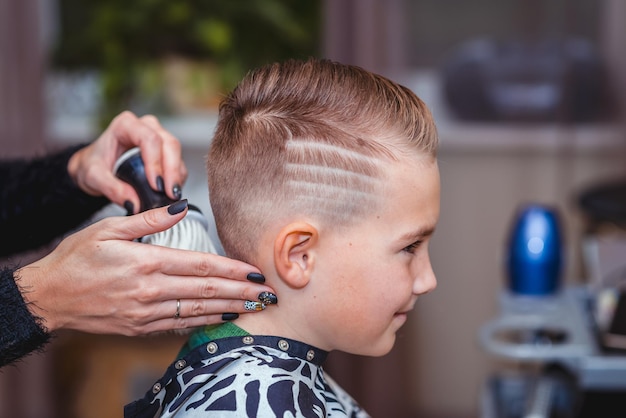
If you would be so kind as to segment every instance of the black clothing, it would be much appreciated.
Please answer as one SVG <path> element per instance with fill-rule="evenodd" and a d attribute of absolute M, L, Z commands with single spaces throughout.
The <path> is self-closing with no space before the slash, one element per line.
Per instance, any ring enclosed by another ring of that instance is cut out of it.
<path fill-rule="evenodd" d="M 0 237 L 0 256 L 6 256 L 39 247 L 77 227 L 109 202 L 106 198 L 89 196 L 74 184 L 66 168 L 70 157 L 83 146 L 76 146 L 48 156 L 28 161 L 22 160 L 0 161 Z M 19 287 L 19 277 L 15 277 L 16 267 L 0 267 L 0 367 L 12 362 L 29 353 L 40 349 L 50 339 L 50 335 L 44 327 L 40 318 L 34 317 L 27 307 L 22 294 L 29 291 Z"/>
<path fill-rule="evenodd" d="M 18 278 L 14 277 L 16 271 L 12 268 L 5 267 L 0 269 L 0 367 L 10 363 L 34 351 L 38 351 L 50 340 L 51 336 L 44 327 L 40 318 L 33 316 L 24 300 L 16 282 Z"/>
<path fill-rule="evenodd" d="M 76 146 L 48 156 L 28 161 L 22 160 L 0 161 L 0 237 L 0 257 L 28 250 L 35 249 L 45 244 L 78 226 L 109 202 L 106 198 L 89 196 L 74 183 L 67 171 L 67 165 L 70 158 L 81 146 Z"/>

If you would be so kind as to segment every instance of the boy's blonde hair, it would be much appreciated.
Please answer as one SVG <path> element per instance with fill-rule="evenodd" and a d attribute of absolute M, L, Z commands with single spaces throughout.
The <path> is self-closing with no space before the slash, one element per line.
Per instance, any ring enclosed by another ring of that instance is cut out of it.
<path fill-rule="evenodd" d="M 316 220 L 329 227 L 336 228 L 350 224 L 381 203 L 379 185 L 385 176 L 381 163 L 395 160 L 403 153 L 421 153 L 435 158 L 438 142 L 434 122 L 425 104 L 410 90 L 383 77 L 356 67 L 325 60 L 311 60 L 305 61 L 290 61 L 270 65 L 250 72 L 220 105 L 218 123 L 207 161 L 210 199 L 219 235 L 227 255 L 248 262 L 254 262 L 255 250 L 262 233 L 272 222 L 291 219 L 297 215 L 302 220 Z"/>

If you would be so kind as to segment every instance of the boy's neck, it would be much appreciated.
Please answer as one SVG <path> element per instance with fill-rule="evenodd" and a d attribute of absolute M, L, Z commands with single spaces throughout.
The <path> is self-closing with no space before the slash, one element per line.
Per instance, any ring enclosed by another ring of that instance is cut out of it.
<path fill-rule="evenodd" d="M 280 309 L 279 307 L 270 305 L 264 311 L 244 314 L 239 316 L 236 320 L 232 321 L 235 325 L 253 335 L 269 335 L 292 338 L 288 335 L 284 335 L 285 333 L 280 324 L 282 324 L 282 319 L 278 318 Z"/>
<path fill-rule="evenodd" d="M 289 308 L 289 303 L 279 301 L 279 305 L 269 305 L 264 311 L 240 315 L 233 323 L 242 329 L 253 335 L 266 335 L 287 338 L 308 344 L 324 350 L 329 350 L 329 348 L 320 346 L 319 342 L 312 338 L 312 330 L 306 328 L 306 322 L 298 318 L 298 311 L 294 314 Z"/>

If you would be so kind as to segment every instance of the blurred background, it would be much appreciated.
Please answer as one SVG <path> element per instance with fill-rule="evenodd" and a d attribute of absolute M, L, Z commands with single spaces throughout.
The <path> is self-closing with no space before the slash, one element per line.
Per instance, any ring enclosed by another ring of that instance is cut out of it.
<path fill-rule="evenodd" d="M 582 250 L 590 221 L 579 205 L 579 196 L 596 185 L 626 178 L 626 3 L 618 0 L 210 0 L 0 0 L 0 154 L 3 158 L 34 155 L 71 144 L 94 140 L 115 115 L 128 108 L 138 114 L 153 113 L 182 143 L 190 175 L 183 194 L 210 216 L 203 160 L 214 128 L 218 100 L 251 68 L 285 58 L 327 57 L 381 73 L 413 89 L 432 109 L 439 129 L 442 185 L 441 221 L 430 250 L 439 285 L 435 292 L 420 299 L 393 352 L 383 358 L 372 359 L 332 353 L 327 369 L 375 417 L 466 418 L 510 415 L 488 415 L 485 399 L 488 383 L 496 374 L 531 372 L 538 364 L 491 356 L 478 341 L 480 327 L 499 313 L 499 297 L 508 282 L 504 266 L 507 236 L 516 209 L 531 202 L 549 205 L 560 212 L 564 235 L 564 286 L 586 285 L 592 278 Z M 120 417 L 122 405 L 143 395 L 177 352 L 184 337 L 169 335 L 145 338 L 96 336 L 61 332 L 46 352 L 0 372 L 0 417 Z M 23 263 L 41 252 L 13 257 Z"/>

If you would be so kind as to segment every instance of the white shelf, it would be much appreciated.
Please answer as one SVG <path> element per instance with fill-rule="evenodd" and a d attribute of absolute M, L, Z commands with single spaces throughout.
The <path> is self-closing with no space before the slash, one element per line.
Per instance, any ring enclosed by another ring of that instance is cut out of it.
<path fill-rule="evenodd" d="M 503 358 L 524 362 L 535 362 L 546 363 L 557 362 L 569 367 L 576 373 L 580 386 L 586 389 L 614 390 L 626 388 L 626 355 L 606 355 L 598 345 L 593 330 L 592 318 L 586 307 L 590 297 L 589 290 L 584 287 L 568 287 L 555 296 L 545 297 L 519 297 L 504 292 L 501 296 L 501 314 L 481 327 L 479 334 L 481 346 L 490 354 Z M 564 339 L 561 343 L 549 344 L 541 343 L 531 338 L 527 341 L 509 341 L 500 339 L 497 334 L 518 333 L 522 335 L 532 335 L 533 331 L 559 330 L 564 332 Z"/>

